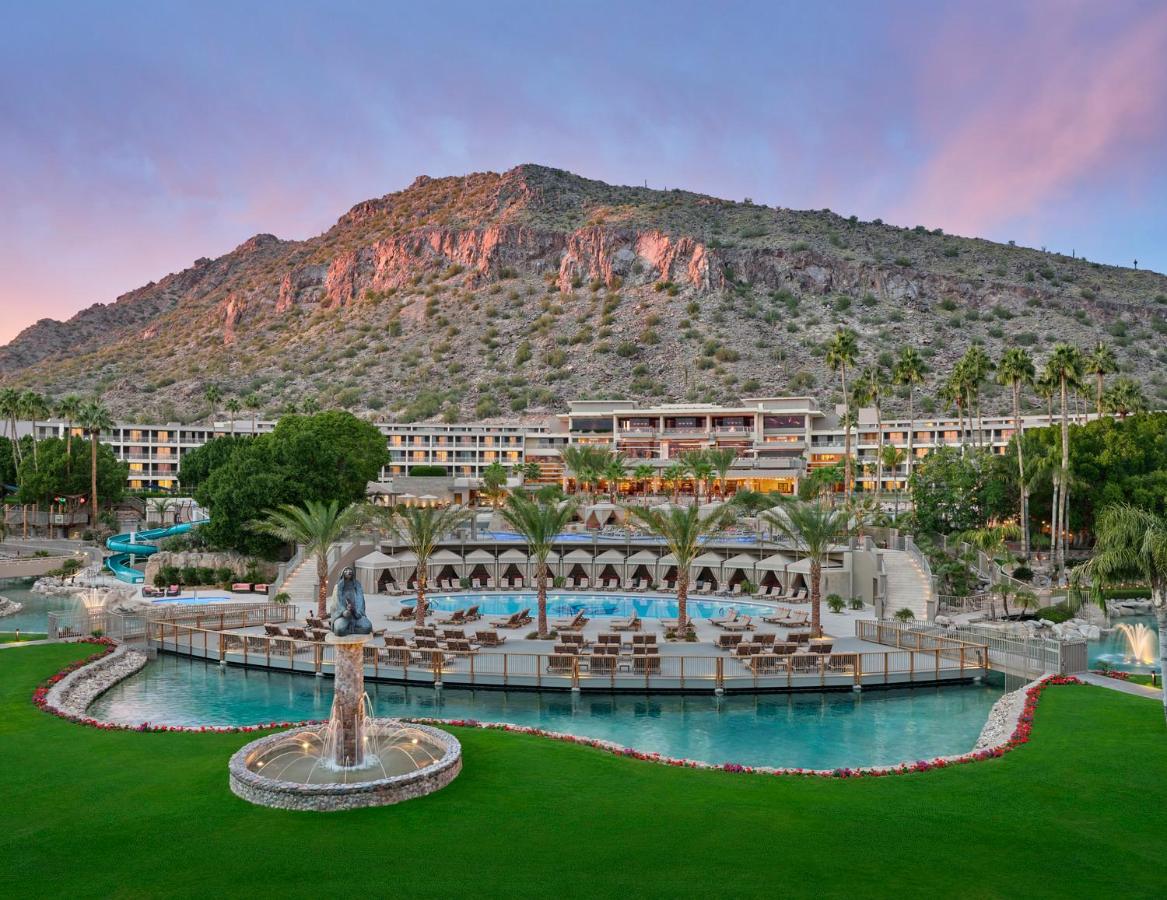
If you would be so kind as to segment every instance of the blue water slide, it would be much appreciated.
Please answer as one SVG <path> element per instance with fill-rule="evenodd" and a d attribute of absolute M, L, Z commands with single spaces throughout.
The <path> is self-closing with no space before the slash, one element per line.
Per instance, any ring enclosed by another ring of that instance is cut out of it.
<path fill-rule="evenodd" d="M 107 539 L 106 547 L 115 554 L 106 560 L 106 564 L 110 570 L 119 580 L 131 584 L 140 584 L 144 582 L 144 572 L 132 565 L 135 557 L 144 558 L 156 553 L 159 548 L 153 542 L 177 535 L 186 533 L 209 520 L 204 519 L 192 522 L 182 523 L 167 527 L 115 535 Z"/>

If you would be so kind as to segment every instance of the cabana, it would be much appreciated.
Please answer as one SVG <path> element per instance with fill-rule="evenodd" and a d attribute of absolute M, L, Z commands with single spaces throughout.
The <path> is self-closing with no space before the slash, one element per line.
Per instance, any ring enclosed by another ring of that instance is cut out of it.
<path fill-rule="evenodd" d="M 380 551 L 374 551 L 359 559 L 354 564 L 357 578 L 366 593 L 384 592 L 385 583 L 396 586 L 396 579 L 391 573 L 391 567 L 397 563 L 397 559 Z"/>
<path fill-rule="evenodd" d="M 625 576 L 626 554 L 621 550 L 609 549 L 599 554 L 595 559 L 595 567 L 598 571 L 597 578 L 598 584 L 603 585 L 607 581 L 615 579 L 617 588 L 624 586 L 625 582 Z"/>
<path fill-rule="evenodd" d="M 531 574 L 528 553 L 513 547 L 502 552 L 499 556 L 500 584 L 505 586 L 507 582 L 517 580 L 522 587 L 526 587 Z"/>
<path fill-rule="evenodd" d="M 722 568 L 726 589 L 732 590 L 734 586 L 745 581 L 756 583 L 756 569 L 757 559 L 751 555 L 742 553 L 734 556 L 724 561 Z"/>
<path fill-rule="evenodd" d="M 717 591 L 722 577 L 722 559 L 717 553 L 707 552 L 698 556 L 693 562 L 690 567 L 691 576 L 690 583 L 695 586 L 704 582 L 710 585 L 711 589 Z"/>
<path fill-rule="evenodd" d="M 637 585 L 643 581 L 650 585 L 656 583 L 656 573 L 658 557 L 656 553 L 646 550 L 641 550 L 627 557 L 625 561 L 625 567 L 628 574 L 625 585 Z"/>
<path fill-rule="evenodd" d="M 563 555 L 563 568 L 568 579 L 573 579 L 576 585 L 580 585 L 580 579 L 587 579 L 590 586 L 594 577 L 594 560 L 591 552 L 583 549 L 575 549 Z"/>

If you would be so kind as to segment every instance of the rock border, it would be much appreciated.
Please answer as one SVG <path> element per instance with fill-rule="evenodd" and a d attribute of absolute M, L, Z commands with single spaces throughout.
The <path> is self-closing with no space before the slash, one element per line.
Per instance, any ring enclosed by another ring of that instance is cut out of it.
<path fill-rule="evenodd" d="M 999 725 L 991 734 L 1011 723 L 1013 727 L 1006 739 L 990 746 L 978 747 L 966 753 L 883 766 L 825 769 L 749 766 L 732 763 L 710 763 L 641 751 L 608 741 L 499 722 L 483 722 L 471 719 L 404 718 L 399 721 L 417 725 L 473 728 L 536 736 L 593 748 L 618 756 L 676 767 L 747 774 L 829 778 L 879 777 L 914 773 L 1001 757 L 1029 741 L 1035 711 L 1042 693 L 1050 686 L 1084 684 L 1073 676 L 1050 675 L 999 699 L 990 712 L 990 720 L 997 712 Z M 107 638 L 88 638 L 84 642 L 106 645 L 106 649 L 84 660 L 79 660 L 45 681 L 33 694 L 34 702 L 43 709 L 79 724 L 100 729 L 117 731 L 233 734 L 265 731 L 323 724 L 321 720 L 271 722 L 245 726 L 173 726 L 144 722 L 132 725 L 102 721 L 86 715 L 57 710 L 45 702 L 51 688 L 70 674 L 112 653 L 114 642 Z M 1001 704 L 1009 696 L 1019 696 L 1024 699 L 1018 712 Z M 977 743 L 987 739 L 988 721 Z"/>
<path fill-rule="evenodd" d="M 18 614 L 23 608 L 23 604 L 17 601 L 14 601 L 5 596 L 0 596 L 0 618 Z"/>
<path fill-rule="evenodd" d="M 229 786 L 234 795 L 254 804 L 285 810 L 328 812 L 395 804 L 427 795 L 445 787 L 460 773 L 462 766 L 461 744 L 454 736 L 436 728 L 396 719 L 372 720 L 381 723 L 409 724 L 445 748 L 442 758 L 416 771 L 386 778 L 354 783 L 305 784 L 269 778 L 249 769 L 245 763 L 250 755 L 288 737 L 318 726 L 303 726 L 274 734 L 246 744 L 232 755 L 229 764 Z"/>

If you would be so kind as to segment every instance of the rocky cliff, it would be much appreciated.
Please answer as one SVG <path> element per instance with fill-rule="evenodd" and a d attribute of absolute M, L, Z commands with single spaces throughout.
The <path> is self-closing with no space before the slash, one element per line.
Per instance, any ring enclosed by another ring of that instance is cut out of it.
<path fill-rule="evenodd" d="M 211 382 L 252 412 L 335 405 L 406 419 L 515 417 L 559 409 L 571 397 L 607 396 L 718 401 L 748 393 L 812 392 L 829 402 L 836 383 L 822 363 L 822 344 L 841 323 L 859 331 L 865 363 L 886 363 L 902 344 L 918 346 L 937 372 L 977 340 L 995 354 L 1010 342 L 1029 346 L 1038 357 L 1058 340 L 1115 344 L 1123 369 L 1144 380 L 1154 402 L 1166 402 L 1167 277 L 1032 250 L 840 216 L 763 207 L 684 192 L 614 186 L 529 164 L 510 171 L 416 181 L 403 191 L 357 204 L 322 235 L 300 242 L 260 234 L 219 259 L 207 260 L 61 322 L 41 320 L 0 350 L 3 380 L 53 393 L 100 391 L 120 415 L 186 420 L 214 413 L 201 400 Z M 1006 401 L 990 389 L 988 407 Z"/>

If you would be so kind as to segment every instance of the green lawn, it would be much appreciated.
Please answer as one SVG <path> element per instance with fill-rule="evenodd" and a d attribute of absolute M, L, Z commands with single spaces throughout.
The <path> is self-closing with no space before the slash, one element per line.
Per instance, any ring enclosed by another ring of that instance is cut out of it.
<path fill-rule="evenodd" d="M 19 641 L 22 642 L 45 639 L 46 635 L 42 633 L 21 633 L 18 638 L 15 632 L 0 632 L 0 643 L 11 643 Z"/>
<path fill-rule="evenodd" d="M 330 814 L 288 813 L 251 806 L 229 794 L 225 763 L 232 752 L 254 736 L 105 732 L 68 724 L 34 708 L 29 697 L 37 681 L 94 648 L 56 645 L 0 652 L 0 749 L 5 769 L 0 818 L 0 896 L 397 897 L 516 896 L 644 896 L 1043 897 L 1092 896 L 1161 897 L 1167 894 L 1167 735 L 1160 703 L 1088 686 L 1054 687 L 1043 695 L 1032 743 L 1000 759 L 922 774 L 850 781 L 793 779 L 671 769 L 533 737 L 460 729 L 466 768 L 451 786 L 433 796 L 395 807 Z"/>

